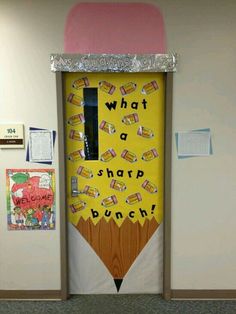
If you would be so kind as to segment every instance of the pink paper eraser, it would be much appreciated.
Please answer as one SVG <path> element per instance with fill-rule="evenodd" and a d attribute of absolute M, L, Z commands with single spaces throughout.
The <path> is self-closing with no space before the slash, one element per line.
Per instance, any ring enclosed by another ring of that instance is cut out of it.
<path fill-rule="evenodd" d="M 67 16 L 64 37 L 64 47 L 65 53 L 77 53 L 86 54 L 90 53 L 97 54 L 137 54 L 162 53 L 166 53 L 166 40 L 163 17 L 158 7 L 152 4 L 138 3 L 79 3 L 72 7 Z"/>

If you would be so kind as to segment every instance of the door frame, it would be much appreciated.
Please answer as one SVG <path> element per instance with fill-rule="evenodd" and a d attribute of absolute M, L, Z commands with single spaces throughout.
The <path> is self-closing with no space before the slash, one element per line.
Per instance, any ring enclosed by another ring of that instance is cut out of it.
<path fill-rule="evenodd" d="M 173 73 L 175 70 L 175 63 L 172 71 L 154 70 L 153 72 L 167 72 L 164 73 L 165 85 L 165 109 L 164 118 L 165 122 L 164 135 L 164 203 L 163 209 L 164 213 L 163 226 L 164 227 L 163 234 L 163 297 L 166 301 L 171 299 L 171 182 L 172 144 L 172 113 L 173 91 Z M 62 67 L 54 64 L 52 66 L 52 71 L 56 72 L 56 83 L 57 105 L 58 131 L 58 152 L 59 176 L 60 228 L 60 251 L 61 273 L 61 299 L 64 300 L 68 299 L 70 295 L 69 291 L 68 260 L 68 231 L 67 204 L 66 193 L 67 189 L 65 153 L 65 125 L 64 116 L 65 118 L 63 87 L 63 72 L 70 71 L 65 67 L 65 63 L 62 62 Z M 73 69 L 73 72 L 86 72 L 86 69 L 81 71 Z M 117 70 L 113 72 L 122 72 Z M 148 71 L 137 71 L 140 72 L 146 72 Z M 148 73 L 153 71 L 149 70 Z M 94 72 L 90 70 L 88 72 Z"/>

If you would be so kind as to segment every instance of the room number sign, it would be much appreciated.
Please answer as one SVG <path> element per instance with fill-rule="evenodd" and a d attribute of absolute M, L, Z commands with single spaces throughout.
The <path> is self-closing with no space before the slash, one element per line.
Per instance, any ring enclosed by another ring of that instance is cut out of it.
<path fill-rule="evenodd" d="M 0 127 L 0 148 L 24 148 L 24 125 L 22 124 L 1 124 Z"/>

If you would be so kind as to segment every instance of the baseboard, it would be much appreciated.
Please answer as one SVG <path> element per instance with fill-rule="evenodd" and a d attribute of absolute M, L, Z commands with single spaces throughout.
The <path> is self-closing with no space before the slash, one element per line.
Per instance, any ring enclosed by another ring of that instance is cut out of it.
<path fill-rule="evenodd" d="M 185 290 L 180 289 L 176 290 L 171 290 L 171 299 L 236 299 L 236 290 Z"/>
<path fill-rule="evenodd" d="M 64 299 L 61 290 L 0 290 L 0 299 L 6 299 L 25 300 L 62 300 Z"/>

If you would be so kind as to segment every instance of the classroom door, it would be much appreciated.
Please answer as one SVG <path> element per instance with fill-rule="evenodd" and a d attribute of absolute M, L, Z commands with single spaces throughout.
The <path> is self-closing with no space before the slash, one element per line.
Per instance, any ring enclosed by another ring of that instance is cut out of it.
<path fill-rule="evenodd" d="M 164 74 L 160 73 L 64 73 L 64 95 L 66 134 L 67 197 L 69 222 L 74 234 L 84 238 L 96 254 L 92 258 L 97 259 L 97 263 L 103 263 L 116 290 L 122 292 L 122 283 L 130 268 L 137 259 L 140 253 L 163 221 L 163 182 L 164 160 Z M 70 265 L 76 265 L 70 269 L 74 287 L 77 280 L 80 292 L 88 293 L 92 290 L 86 288 L 86 280 L 81 282 L 79 273 L 83 267 L 79 267 L 76 260 L 80 253 L 81 247 L 73 235 L 69 242 L 70 252 Z M 108 293 L 102 287 L 101 279 L 100 282 L 93 293 Z M 94 271 L 94 278 L 97 269 L 89 269 L 90 276 Z M 133 292 L 140 292 L 140 286 Z M 84 260 L 88 268 L 90 262 Z M 77 293 L 75 287 L 72 292 Z M 162 250 L 158 253 L 162 256 Z"/>

